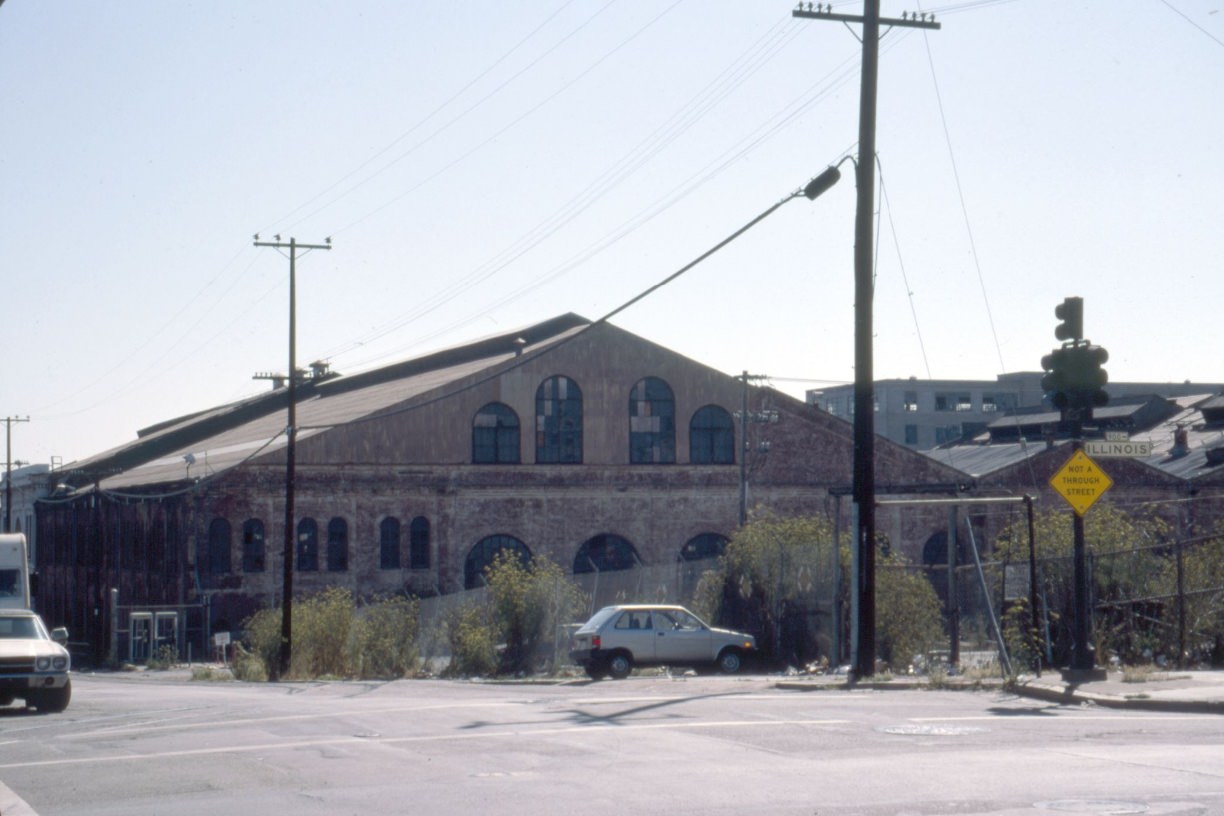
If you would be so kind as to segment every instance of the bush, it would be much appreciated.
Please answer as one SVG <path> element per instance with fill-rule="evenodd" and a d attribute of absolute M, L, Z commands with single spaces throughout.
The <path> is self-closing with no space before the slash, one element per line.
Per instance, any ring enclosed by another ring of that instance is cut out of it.
<path fill-rule="evenodd" d="M 150 670 L 167 670 L 177 664 L 178 660 L 178 655 L 176 647 L 170 644 L 163 644 L 157 648 L 156 652 L 149 658 L 146 664 L 146 668 Z"/>
<path fill-rule="evenodd" d="M 551 655 L 546 653 L 561 622 L 570 620 L 582 603 L 581 591 L 554 562 L 538 557 L 526 562 L 516 553 L 502 550 L 485 570 L 487 594 L 484 604 L 468 603 L 448 616 L 445 626 L 452 659 L 447 671 L 449 675 L 481 676 L 530 673 L 550 662 Z"/>
<path fill-rule="evenodd" d="M 401 596 L 377 598 L 361 610 L 353 627 L 351 643 L 352 661 L 356 676 L 362 679 L 398 679 L 413 674 L 419 669 L 420 661 L 418 644 L 419 626 L 419 605 L 416 600 Z"/>
<path fill-rule="evenodd" d="M 310 679 L 324 677 L 372 679 L 394 679 L 415 672 L 418 665 L 418 604 L 403 596 L 379 597 L 359 609 L 350 591 L 334 587 L 297 600 L 293 605 L 291 665 L 285 679 Z M 246 680 L 262 680 L 274 677 L 280 654 L 282 611 L 278 606 L 259 611 L 244 623 L 244 641 L 236 648 L 233 671 L 236 678 Z"/>
<path fill-rule="evenodd" d="M 494 674 L 498 666 L 496 629 L 488 619 L 487 610 L 483 605 L 468 603 L 450 612 L 445 623 L 446 638 L 450 648 L 450 661 L 445 674 L 452 676 L 490 676 Z"/>
<path fill-rule="evenodd" d="M 735 533 L 719 562 L 719 569 L 705 573 L 699 581 L 694 600 L 695 609 L 712 623 L 748 631 L 757 636 L 759 649 L 776 660 L 804 665 L 821 655 L 815 634 L 809 625 L 807 611 L 832 594 L 833 528 L 824 517 L 783 517 L 767 514 L 754 519 Z"/>
<path fill-rule="evenodd" d="M 942 625 L 942 612 L 939 599 L 929 581 L 921 574 L 910 571 L 904 560 L 894 554 L 878 558 L 876 577 L 877 655 L 892 667 L 894 673 L 905 673 L 916 657 L 925 665 L 927 655 L 942 644 L 945 638 Z"/>
<path fill-rule="evenodd" d="M 293 609 L 292 632 L 293 637 L 290 674 L 297 677 L 352 677 L 348 645 L 354 619 L 355 609 L 352 593 L 346 589 L 332 587 L 295 602 Z"/>

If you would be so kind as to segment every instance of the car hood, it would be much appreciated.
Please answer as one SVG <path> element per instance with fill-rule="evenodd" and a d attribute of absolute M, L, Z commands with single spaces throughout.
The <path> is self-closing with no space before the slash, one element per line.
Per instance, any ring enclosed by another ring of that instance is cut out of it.
<path fill-rule="evenodd" d="M 29 657 L 67 655 L 67 650 L 56 643 L 49 641 L 25 639 L 0 639 L 0 659 Z"/>
<path fill-rule="evenodd" d="M 709 631 L 717 635 L 732 638 L 747 640 L 755 643 L 755 636 L 734 630 L 715 627 L 710 627 Z"/>

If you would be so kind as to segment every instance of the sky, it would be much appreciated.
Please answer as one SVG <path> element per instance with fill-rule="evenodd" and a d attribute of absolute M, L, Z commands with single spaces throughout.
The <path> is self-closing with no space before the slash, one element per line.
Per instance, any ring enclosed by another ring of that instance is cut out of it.
<path fill-rule="evenodd" d="M 284 253 L 254 246 L 253 236 L 333 246 L 297 258 L 297 357 L 348 375 L 573 311 L 595 320 L 677 271 L 834 163 L 857 155 L 861 47 L 857 26 L 792 18 L 792 3 L 754 0 L 527 0 L 511 3 L 457 3 L 452 0 L 122 0 L 110 3 L 10 0 L 0 5 L 0 276 L 3 297 L 0 415 L 13 417 L 10 458 L 32 464 L 66 464 L 133 440 L 140 428 L 270 389 L 253 375 L 287 369 L 289 263 Z M 1111 381 L 1224 382 L 1218 313 L 1224 301 L 1224 0 L 963 0 L 918 5 L 882 0 L 885 18 L 921 9 L 943 23 L 939 31 L 893 28 L 882 37 L 879 75 L 874 377 L 990 379 L 1003 372 L 1036 370 L 1056 341 L 1054 307 L 1069 295 L 1083 297 L 1085 335 L 1108 350 Z M 614 324 L 731 375 L 748 370 L 790 394 L 854 380 L 854 176 L 848 161 L 841 182 L 816 200 L 793 199 L 720 251 L 614 319 Z M 861 2 L 833 2 L 835 12 L 861 14 Z"/>

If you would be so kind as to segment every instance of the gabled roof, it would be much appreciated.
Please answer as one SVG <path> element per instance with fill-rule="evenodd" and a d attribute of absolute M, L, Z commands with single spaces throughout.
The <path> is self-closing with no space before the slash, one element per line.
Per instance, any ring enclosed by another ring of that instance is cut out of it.
<path fill-rule="evenodd" d="M 96 483 L 108 490 L 188 482 L 224 471 L 251 459 L 280 451 L 286 445 L 288 386 L 144 429 L 136 441 L 71 464 L 56 474 L 57 481 L 79 489 Z M 499 370 L 517 358 L 548 347 L 592 325 L 585 319 L 573 313 L 359 374 L 302 382 L 294 386 L 299 441 L 330 427 L 373 415 L 451 383 L 488 370 Z"/>

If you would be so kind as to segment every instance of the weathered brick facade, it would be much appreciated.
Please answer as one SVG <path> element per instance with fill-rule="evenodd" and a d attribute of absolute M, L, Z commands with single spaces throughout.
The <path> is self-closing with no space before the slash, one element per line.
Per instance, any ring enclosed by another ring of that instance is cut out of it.
<path fill-rule="evenodd" d="M 632 545 L 633 557 L 645 565 L 675 563 L 687 541 L 705 533 L 729 537 L 739 524 L 742 475 L 748 504 L 785 515 L 842 512 L 843 529 L 849 529 L 850 501 L 830 494 L 850 486 L 853 450 L 851 424 L 777 392 L 753 387 L 609 325 L 600 323 L 564 342 L 541 343 L 516 357 L 511 335 L 499 346 L 484 340 L 481 353 L 417 367 L 402 377 L 368 378 L 369 386 L 344 388 L 344 377 L 306 393 L 300 403 L 294 517 L 317 522 L 317 569 L 294 571 L 297 593 L 339 584 L 364 595 L 386 592 L 446 593 L 462 588 L 477 543 L 491 536 L 507 536 L 570 570 L 583 544 L 598 536 L 616 536 Z M 208 599 L 210 629 L 229 629 L 279 596 L 284 542 L 285 458 L 283 445 L 227 466 L 221 452 L 247 446 L 278 419 L 243 406 L 232 427 L 210 415 L 208 436 L 188 442 L 190 423 L 175 430 L 175 446 L 155 450 L 160 462 L 172 462 L 195 450 L 197 481 L 140 476 L 138 469 L 90 481 L 76 498 L 44 506 L 40 514 L 44 611 L 97 645 L 106 642 L 107 589 L 117 587 L 121 604 L 186 604 Z M 571 464 L 536 464 L 537 392 L 543 381 L 561 374 L 581 389 L 581 457 Z M 631 392 L 647 376 L 667 383 L 674 398 L 674 463 L 630 463 Z M 474 464 L 473 419 L 490 402 L 510 407 L 519 420 L 519 463 Z M 964 475 L 898 445 L 879 440 L 876 477 L 881 484 L 956 485 Z M 699 409 L 715 405 L 730 422 L 729 461 L 695 464 L 690 457 L 690 424 Z M 881 514 L 881 534 L 913 554 L 943 522 L 940 512 Z M 428 522 L 427 565 L 410 568 L 408 524 L 415 518 Z M 390 517 L 402 524 L 397 568 L 385 568 L 380 525 Z M 341 519 L 348 539 L 342 569 L 329 569 L 328 529 Z M 243 533 L 253 519 L 262 527 L 263 552 L 257 566 Z M 744 423 L 737 417 L 746 401 L 750 415 L 776 416 L 776 421 Z M 224 536 L 216 530 L 228 531 L 228 553 L 215 550 Z"/>

